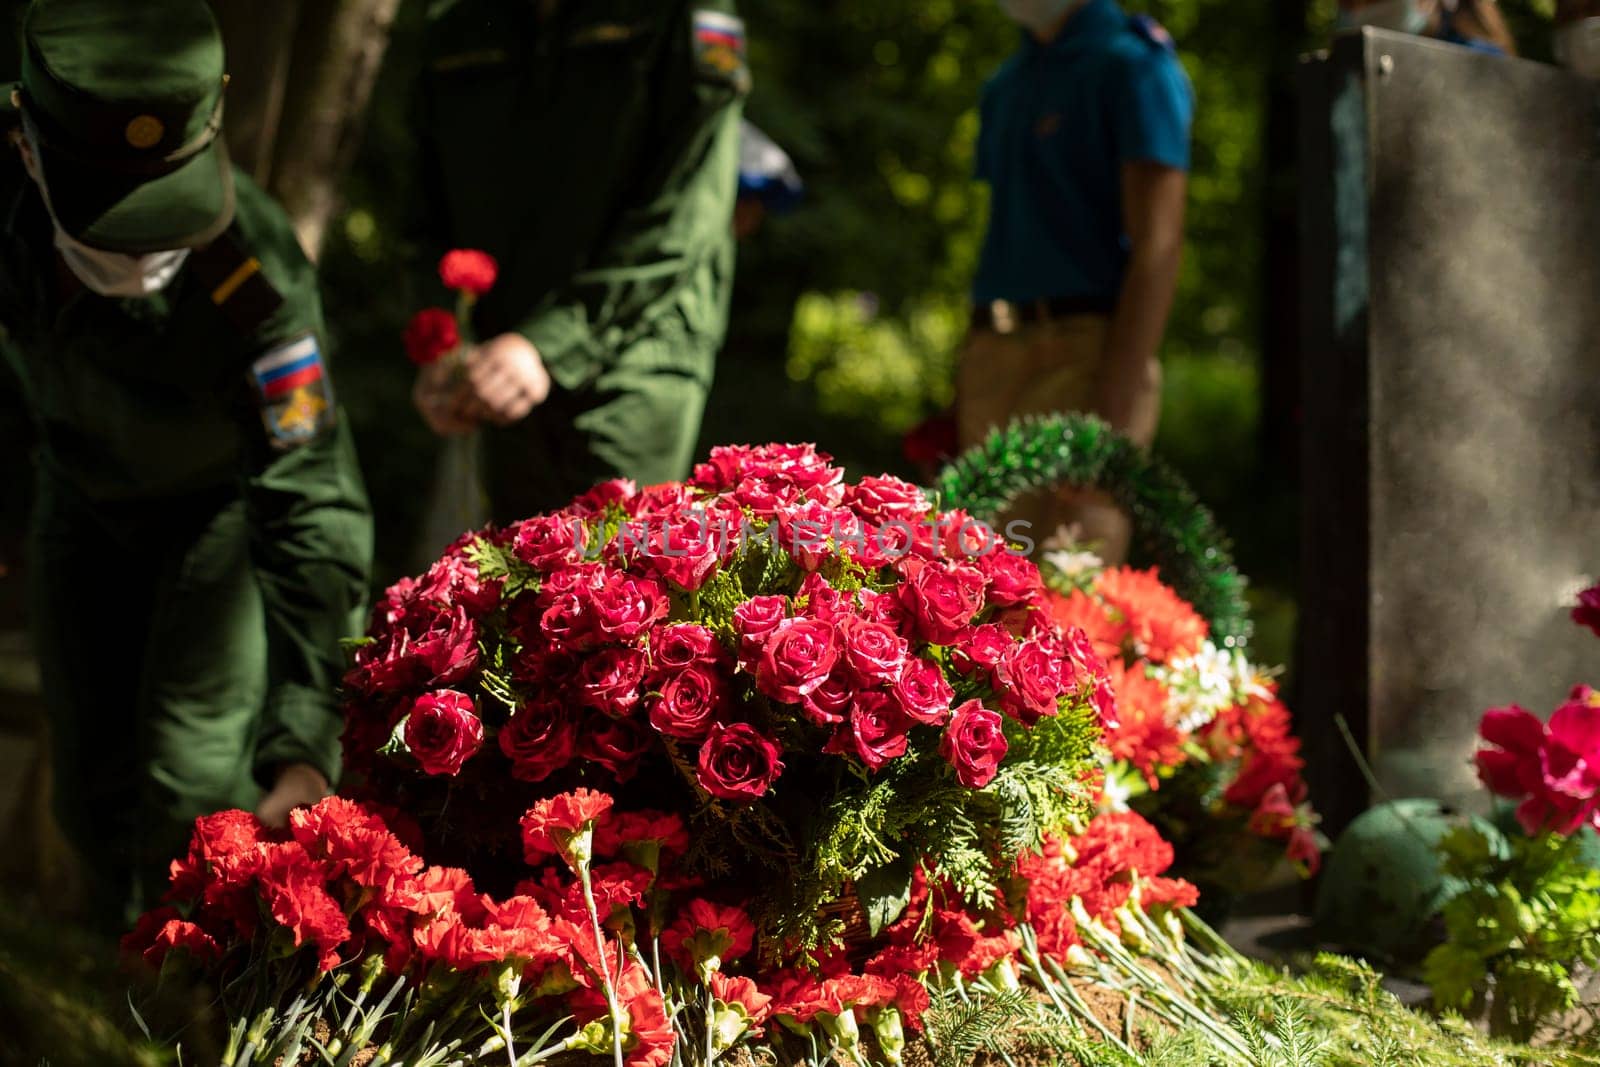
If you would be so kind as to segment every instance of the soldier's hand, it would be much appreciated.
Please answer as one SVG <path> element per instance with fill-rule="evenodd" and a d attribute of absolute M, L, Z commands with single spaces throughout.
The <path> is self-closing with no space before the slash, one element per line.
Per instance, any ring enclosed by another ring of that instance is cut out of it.
<path fill-rule="evenodd" d="M 520 334 L 508 331 L 481 345 L 469 356 L 466 383 L 470 392 L 465 414 L 476 419 L 506 425 L 519 421 L 548 397 L 551 386 L 550 377 L 536 348 Z"/>
<path fill-rule="evenodd" d="M 451 361 L 442 360 L 419 369 L 412 391 L 413 403 L 431 430 L 442 436 L 454 436 L 464 434 L 476 428 L 477 422 L 465 413 L 464 407 L 468 398 L 466 389 Z"/>
<path fill-rule="evenodd" d="M 278 772 L 274 787 L 261 798 L 256 809 L 256 816 L 266 826 L 276 828 L 287 827 L 290 812 L 295 808 L 314 804 L 328 796 L 331 791 L 327 780 L 313 765 L 302 763 L 285 764 Z"/>

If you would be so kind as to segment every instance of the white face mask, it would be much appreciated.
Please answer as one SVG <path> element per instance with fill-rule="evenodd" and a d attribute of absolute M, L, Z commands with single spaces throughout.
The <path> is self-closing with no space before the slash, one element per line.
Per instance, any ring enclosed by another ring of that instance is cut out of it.
<path fill-rule="evenodd" d="M 1586 77 L 1600 78 L 1600 16 L 1591 16 L 1557 27 L 1554 32 L 1554 53 L 1558 62 L 1575 72 Z"/>
<path fill-rule="evenodd" d="M 139 298 L 148 297 L 164 289 L 175 277 L 185 262 L 190 250 L 186 248 L 138 255 L 132 255 L 99 249 L 86 245 L 67 234 L 56 220 L 42 173 L 37 164 L 37 149 L 30 143 L 31 151 L 23 153 L 26 169 L 38 186 L 53 225 L 55 246 L 72 272 L 88 289 L 102 296 Z"/>
<path fill-rule="evenodd" d="M 1339 28 L 1350 29 L 1367 26 L 1410 34 L 1421 33 L 1429 22 L 1429 12 L 1423 9 L 1417 0 L 1384 0 L 1378 3 L 1367 4 L 1358 10 L 1340 9 L 1338 16 Z"/>
<path fill-rule="evenodd" d="M 1043 32 L 1053 28 L 1066 14 L 1087 2 L 1087 0 L 999 0 L 999 5 L 1008 16 L 1030 31 Z"/>

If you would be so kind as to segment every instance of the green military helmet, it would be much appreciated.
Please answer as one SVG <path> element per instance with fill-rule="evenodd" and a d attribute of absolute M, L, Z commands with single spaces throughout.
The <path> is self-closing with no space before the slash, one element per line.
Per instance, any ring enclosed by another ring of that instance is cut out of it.
<path fill-rule="evenodd" d="M 1314 916 L 1316 932 L 1325 941 L 1345 949 L 1390 961 L 1418 961 L 1437 937 L 1433 921 L 1457 887 L 1442 873 L 1438 842 L 1451 830 L 1467 821 L 1495 839 L 1503 836 L 1487 821 L 1457 814 L 1432 799 L 1402 799 L 1378 805 L 1361 815 L 1340 835 L 1326 862 L 1319 887 Z"/>
<path fill-rule="evenodd" d="M 234 214 L 232 175 L 220 132 L 226 79 L 221 34 L 206 0 L 34 0 L 24 18 L 21 78 L 10 95 L 10 106 L 20 110 L 23 127 L 34 147 L 52 215 L 65 233 L 85 244 L 112 251 L 138 254 L 205 245 L 227 228 Z"/>

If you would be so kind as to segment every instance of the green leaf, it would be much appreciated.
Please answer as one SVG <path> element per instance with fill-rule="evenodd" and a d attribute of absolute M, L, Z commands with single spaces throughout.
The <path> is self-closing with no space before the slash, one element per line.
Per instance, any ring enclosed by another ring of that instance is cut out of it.
<path fill-rule="evenodd" d="M 903 856 L 890 863 L 873 868 L 855 882 L 855 889 L 868 922 L 869 930 L 874 938 L 903 914 L 910 901 L 914 866 L 910 856 Z"/>

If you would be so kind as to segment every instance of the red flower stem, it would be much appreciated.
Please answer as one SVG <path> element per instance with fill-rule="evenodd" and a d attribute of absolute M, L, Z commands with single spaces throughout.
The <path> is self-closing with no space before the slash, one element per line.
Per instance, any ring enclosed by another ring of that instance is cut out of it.
<path fill-rule="evenodd" d="M 705 1057 L 706 1067 L 712 1067 L 715 1059 L 714 1042 L 714 997 L 708 980 L 705 985 L 706 993 L 706 1050 Z"/>
<path fill-rule="evenodd" d="M 592 891 L 588 859 L 583 859 L 574 863 L 579 875 L 585 901 L 592 923 L 596 939 L 597 956 L 600 964 L 612 1026 L 615 1067 L 625 1067 L 621 1032 L 622 1020 L 614 983 L 606 957 L 602 929 Z"/>

